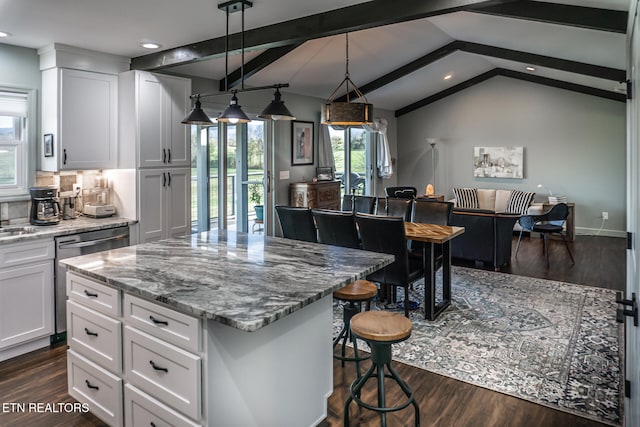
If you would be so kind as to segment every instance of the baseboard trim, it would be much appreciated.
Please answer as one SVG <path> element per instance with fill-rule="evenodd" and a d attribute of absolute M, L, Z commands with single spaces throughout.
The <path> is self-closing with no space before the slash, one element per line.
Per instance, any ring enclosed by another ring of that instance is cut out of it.
<path fill-rule="evenodd" d="M 576 227 L 576 235 L 604 236 L 609 237 L 626 238 L 626 231 L 619 230 L 605 229 L 600 229 L 581 227 Z"/>

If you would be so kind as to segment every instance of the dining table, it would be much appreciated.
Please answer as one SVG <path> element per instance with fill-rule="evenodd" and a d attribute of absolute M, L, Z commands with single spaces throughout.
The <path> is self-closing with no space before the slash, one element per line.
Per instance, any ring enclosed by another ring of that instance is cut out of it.
<path fill-rule="evenodd" d="M 451 252 L 450 248 L 451 242 L 454 238 L 464 233 L 464 227 L 442 225 L 423 223 L 405 222 L 405 229 L 406 239 L 423 243 L 423 250 L 422 257 L 424 273 L 424 289 L 425 319 L 432 321 L 436 319 L 440 313 L 446 309 L 451 303 Z M 436 300 L 436 273 L 437 269 L 435 251 L 436 245 L 441 245 L 442 249 L 442 290 L 443 297 L 438 303 Z"/>

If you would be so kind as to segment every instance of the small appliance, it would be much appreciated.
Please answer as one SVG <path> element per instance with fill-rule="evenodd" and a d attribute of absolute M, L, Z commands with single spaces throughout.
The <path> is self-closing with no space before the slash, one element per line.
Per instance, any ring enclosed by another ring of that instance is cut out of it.
<path fill-rule="evenodd" d="M 59 203 L 55 199 L 57 192 L 57 188 L 53 187 L 30 187 L 31 203 L 30 223 L 33 225 L 51 225 L 58 224 L 60 220 L 60 215 L 61 211 Z"/>
<path fill-rule="evenodd" d="M 116 214 L 116 209 L 113 205 L 109 203 L 110 196 L 110 192 L 107 178 L 103 176 L 97 176 L 94 188 L 83 190 L 83 214 L 87 216 L 100 218 L 103 217 L 108 217 Z"/>
<path fill-rule="evenodd" d="M 62 201 L 62 216 L 64 220 L 70 219 L 74 219 L 77 217 L 76 206 L 76 198 L 67 196 L 68 197 L 61 197 Z"/>

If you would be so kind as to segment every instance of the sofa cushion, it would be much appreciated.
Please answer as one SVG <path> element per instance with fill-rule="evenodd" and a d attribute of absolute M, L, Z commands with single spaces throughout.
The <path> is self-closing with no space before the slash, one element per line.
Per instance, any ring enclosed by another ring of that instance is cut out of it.
<path fill-rule="evenodd" d="M 526 214 L 529 207 L 536 193 L 530 192 L 526 192 L 518 190 L 513 190 L 509 199 L 505 211 L 507 213 L 521 214 L 522 215 Z"/>
<path fill-rule="evenodd" d="M 495 211 L 498 212 L 505 212 L 507 208 L 508 203 L 511 196 L 512 190 L 496 190 Z"/>
<path fill-rule="evenodd" d="M 466 208 L 479 209 L 478 192 L 476 188 L 454 188 L 453 190 L 456 200 L 456 207 Z"/>
<path fill-rule="evenodd" d="M 496 189 L 477 189 L 478 197 L 478 208 L 481 209 L 491 210 L 495 210 L 496 194 Z"/>

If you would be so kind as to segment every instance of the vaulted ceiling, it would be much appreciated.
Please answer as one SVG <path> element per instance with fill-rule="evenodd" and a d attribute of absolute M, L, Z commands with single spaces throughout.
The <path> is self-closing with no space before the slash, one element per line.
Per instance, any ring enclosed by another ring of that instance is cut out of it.
<path fill-rule="evenodd" d="M 302 2 L 298 0 L 254 0 L 252 7 L 245 11 L 244 56 L 245 87 L 289 82 L 287 91 L 326 99 L 345 76 L 345 33 L 349 32 L 349 69 L 351 78 L 375 107 L 391 110 L 400 115 L 497 75 L 502 75 L 625 102 L 627 0 L 553 0 L 539 1 L 507 0 L 398 0 Z M 79 4 L 72 0 L 52 2 L 0 0 L 0 31 L 10 31 L 13 36 L 2 42 L 37 48 L 55 42 L 132 57 L 132 68 L 164 71 L 219 80 L 223 89 L 227 68 L 229 87 L 237 87 L 241 80 L 241 12 L 229 15 L 229 58 L 225 68 L 225 44 L 226 14 L 206 0 L 184 0 L 180 2 L 149 0 L 86 1 Z M 145 55 L 138 45 L 142 40 L 152 40 L 163 44 L 163 51 Z"/>

